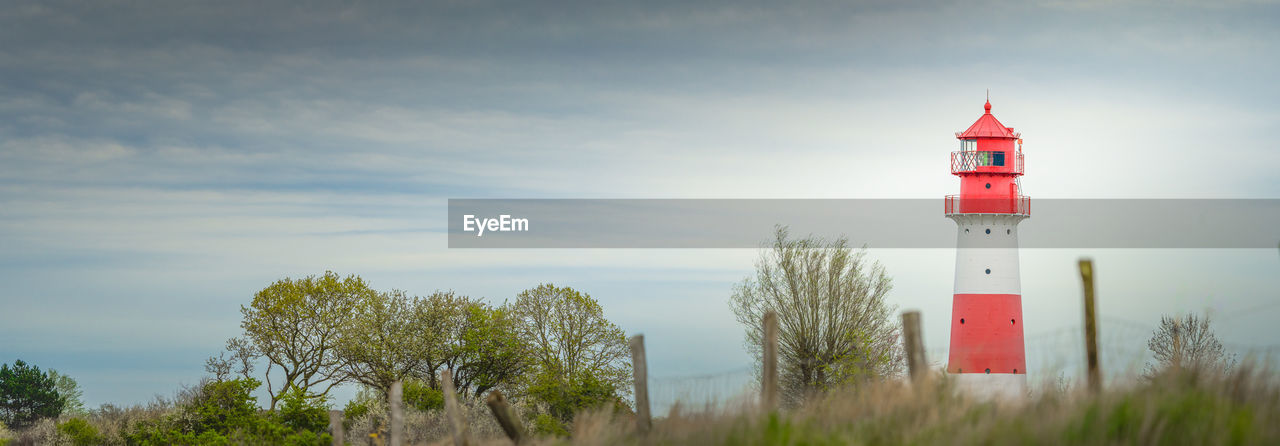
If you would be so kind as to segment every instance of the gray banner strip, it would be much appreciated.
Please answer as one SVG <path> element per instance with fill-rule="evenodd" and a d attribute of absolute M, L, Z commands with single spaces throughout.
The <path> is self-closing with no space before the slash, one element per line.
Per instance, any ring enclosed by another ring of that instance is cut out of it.
<path fill-rule="evenodd" d="M 771 236 L 774 225 L 789 225 L 793 234 L 812 234 L 829 238 L 846 234 L 852 243 L 877 248 L 955 248 L 956 225 L 944 216 L 944 200 L 939 199 L 449 199 L 448 204 L 448 248 L 757 248 Z M 1019 224 L 1019 244 L 1025 248 L 1210 248 L 1275 249 L 1280 241 L 1280 199 L 1032 199 L 1030 217 Z"/>

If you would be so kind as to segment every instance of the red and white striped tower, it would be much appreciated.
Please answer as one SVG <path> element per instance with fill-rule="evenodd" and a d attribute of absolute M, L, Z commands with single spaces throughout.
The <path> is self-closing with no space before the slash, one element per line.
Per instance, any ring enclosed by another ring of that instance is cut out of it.
<path fill-rule="evenodd" d="M 991 113 L 991 104 L 987 101 L 983 115 L 965 131 L 956 134 L 962 149 L 951 154 L 951 173 L 961 178 L 961 194 L 946 196 L 945 215 L 957 223 L 957 250 L 949 356 L 947 370 L 963 388 L 979 396 L 1001 397 L 1023 395 L 1026 389 L 1026 367 L 1022 319 L 1018 243 L 1018 223 L 1029 216 L 1030 198 L 1021 195 L 1019 179 L 1024 169 L 1020 135 L 1002 124 Z"/>

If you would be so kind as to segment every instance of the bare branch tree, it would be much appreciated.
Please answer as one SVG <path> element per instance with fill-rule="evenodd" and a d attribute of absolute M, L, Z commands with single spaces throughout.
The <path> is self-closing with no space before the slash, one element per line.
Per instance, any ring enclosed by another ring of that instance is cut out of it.
<path fill-rule="evenodd" d="M 532 344 L 533 354 L 538 367 L 545 371 L 552 371 L 564 379 L 575 379 L 582 376 L 593 376 L 612 385 L 623 396 L 630 391 L 630 350 L 622 329 L 604 317 L 602 308 L 593 297 L 570 288 L 545 284 L 519 293 L 513 307 L 514 315 L 523 322 L 518 325 L 521 337 Z"/>
<path fill-rule="evenodd" d="M 225 350 L 217 356 L 210 356 L 206 361 L 205 368 L 206 372 L 214 376 L 215 380 L 220 382 L 228 379 L 233 372 L 244 378 L 250 378 L 255 365 L 254 361 L 260 356 L 254 349 L 252 343 L 243 338 L 231 338 L 226 343 Z"/>
<path fill-rule="evenodd" d="M 232 364 L 232 360 L 226 357 L 226 352 L 220 352 L 218 356 L 211 356 L 206 359 L 205 371 L 211 375 L 215 381 L 220 382 L 227 380 L 231 374 Z"/>
<path fill-rule="evenodd" d="M 817 238 L 789 239 L 787 228 L 778 226 L 771 248 L 762 252 L 754 277 L 749 277 L 736 287 L 731 298 L 731 306 L 737 318 L 746 328 L 746 347 L 759 362 L 762 335 L 761 318 L 769 311 L 777 311 L 779 329 L 780 395 L 785 403 L 794 405 L 809 394 L 836 386 L 902 373 L 904 358 L 898 338 L 901 330 L 885 297 L 892 287 L 892 282 L 878 263 L 868 264 L 864 259 L 866 250 L 854 252 L 843 237 L 830 242 Z"/>
<path fill-rule="evenodd" d="M 1148 347 L 1152 351 L 1155 362 L 1147 366 L 1145 374 L 1150 377 L 1169 369 L 1186 368 L 1227 371 L 1234 365 L 1234 359 L 1228 356 L 1221 342 L 1211 328 L 1211 322 L 1208 316 L 1201 317 L 1191 314 L 1187 314 L 1179 318 L 1166 315 L 1162 317 L 1160 325 L 1148 342 Z"/>

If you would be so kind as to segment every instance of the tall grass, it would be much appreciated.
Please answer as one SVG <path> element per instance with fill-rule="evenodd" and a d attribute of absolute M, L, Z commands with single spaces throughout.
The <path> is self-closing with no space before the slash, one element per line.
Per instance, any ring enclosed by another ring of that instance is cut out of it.
<path fill-rule="evenodd" d="M 892 381 L 832 392 L 819 396 L 796 410 L 768 413 L 748 407 L 711 412 L 675 413 L 654 421 L 654 428 L 646 437 L 634 433 L 631 420 L 601 412 L 584 413 L 577 419 L 572 438 L 542 438 L 543 444 L 699 444 L 766 445 L 808 444 L 929 445 L 975 444 L 1184 444 L 1193 445 L 1280 444 L 1280 389 L 1273 375 L 1251 366 L 1241 366 L 1228 373 L 1187 370 L 1170 371 L 1095 395 L 1048 385 L 1034 395 L 1017 401 L 986 400 L 958 392 L 947 378 L 937 377 L 915 385 Z"/>
<path fill-rule="evenodd" d="M 632 416 L 610 410 L 586 411 L 576 417 L 569 437 L 541 436 L 529 444 L 636 445 L 826 445 L 863 444 L 870 445 L 1138 444 L 1209 445 L 1280 444 L 1280 386 L 1274 373 L 1245 363 L 1228 372 L 1180 369 L 1110 387 L 1098 396 L 1050 382 L 1038 387 L 1029 397 L 1016 400 L 988 400 L 961 392 L 944 376 L 935 376 L 915 384 L 893 380 L 833 391 L 815 397 L 796 409 L 765 413 L 752 403 L 707 406 L 689 412 L 676 405 L 668 414 L 656 418 L 648 435 L 637 434 Z M 142 420 L 159 417 L 173 410 L 173 401 L 158 400 L 150 405 L 125 409 L 105 406 L 83 417 L 97 429 L 103 444 L 124 444 L 119 432 Z M 405 418 L 408 444 L 452 444 L 443 411 L 418 412 L 411 409 Z M 509 444 L 481 402 L 468 400 L 463 406 L 473 434 L 481 444 Z M 60 433 L 51 419 L 23 431 L 2 433 L 15 444 L 71 444 L 66 435 Z M 351 421 L 347 434 L 348 445 L 373 444 L 368 434 L 378 431 L 384 413 L 377 412 Z"/>

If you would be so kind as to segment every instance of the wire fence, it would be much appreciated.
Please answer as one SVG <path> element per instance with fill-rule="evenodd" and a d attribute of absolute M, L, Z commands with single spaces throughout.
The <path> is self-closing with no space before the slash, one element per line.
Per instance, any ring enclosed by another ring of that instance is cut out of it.
<path fill-rule="evenodd" d="M 660 377 L 651 378 L 649 385 L 651 406 L 654 414 L 660 416 L 665 415 L 677 406 L 682 410 L 699 411 L 716 409 L 744 400 L 754 401 L 759 385 L 759 372 L 750 364 L 731 369 L 712 373 L 692 375 Z"/>
<path fill-rule="evenodd" d="M 735 403 L 755 400 L 759 387 L 759 372 L 752 364 L 711 373 L 676 376 L 654 376 L 649 383 L 651 405 L 656 416 L 665 416 L 674 406 L 681 410 L 696 411 L 722 408 Z M 1041 385 L 1072 386 L 1082 381 L 1086 368 L 1083 328 L 1078 325 L 1025 335 L 1024 340 L 1027 364 L 1027 378 L 1033 388 Z M 1111 384 L 1132 383 L 1154 359 L 1147 345 L 1157 327 L 1125 319 L 1105 316 L 1100 318 L 1098 331 L 1099 359 L 1105 382 Z M 1273 370 L 1280 370 L 1280 345 L 1252 345 L 1223 343 L 1227 354 L 1240 362 L 1248 361 Z M 949 351 L 945 345 L 926 348 L 927 359 L 933 369 L 945 369 Z"/>

